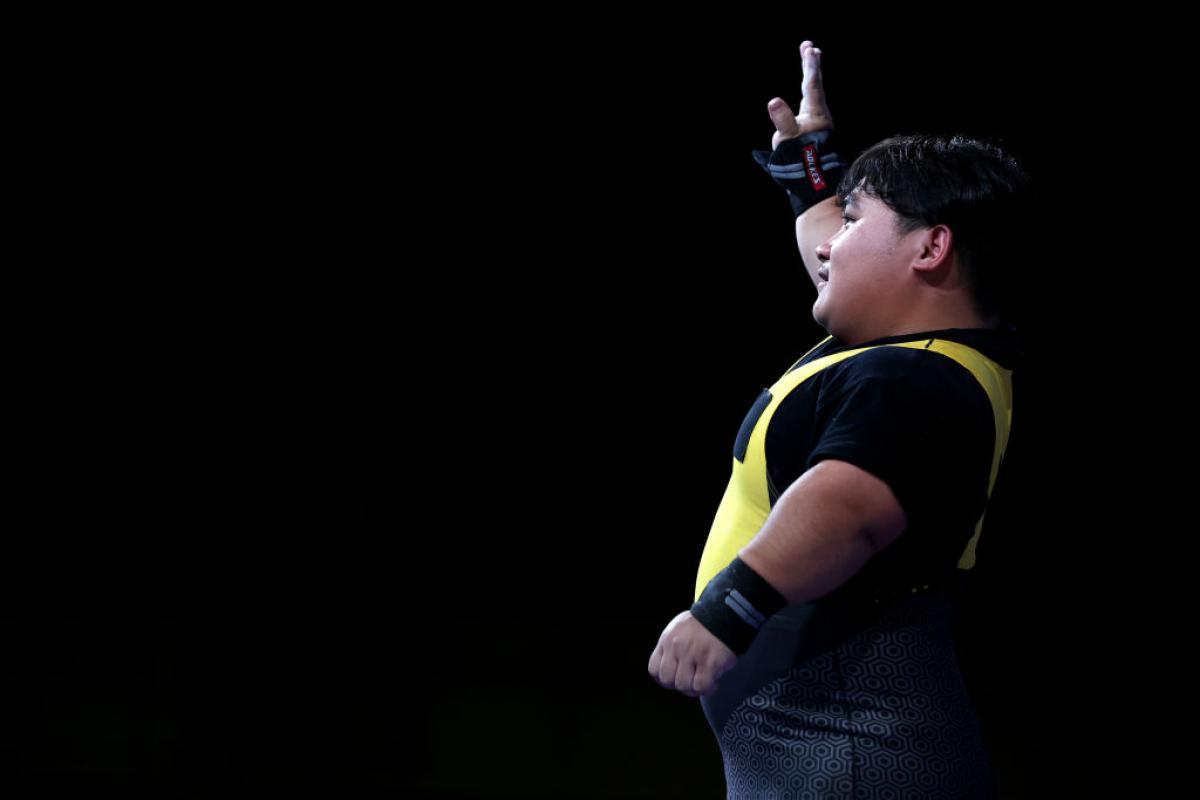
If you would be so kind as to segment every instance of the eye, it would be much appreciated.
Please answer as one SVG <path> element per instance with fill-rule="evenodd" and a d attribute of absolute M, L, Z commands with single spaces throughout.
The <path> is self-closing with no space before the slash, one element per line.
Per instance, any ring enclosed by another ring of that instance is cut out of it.
<path fill-rule="evenodd" d="M 843 214 L 842 217 L 844 223 L 853 221 L 853 219 L 845 214 Z"/>

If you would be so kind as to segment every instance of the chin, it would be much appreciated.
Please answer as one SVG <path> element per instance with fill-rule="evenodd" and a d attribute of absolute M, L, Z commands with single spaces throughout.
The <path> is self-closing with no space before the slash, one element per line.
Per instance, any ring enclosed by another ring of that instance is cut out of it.
<path fill-rule="evenodd" d="M 830 324 L 828 317 L 824 314 L 814 310 L 813 319 L 826 333 L 839 339 L 841 338 L 835 333 Z"/>

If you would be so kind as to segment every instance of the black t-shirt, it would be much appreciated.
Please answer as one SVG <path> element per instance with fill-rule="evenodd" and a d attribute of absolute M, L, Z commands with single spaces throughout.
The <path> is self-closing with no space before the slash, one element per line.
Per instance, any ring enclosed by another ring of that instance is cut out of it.
<path fill-rule="evenodd" d="M 985 506 L 996 438 L 993 404 L 975 376 L 960 363 L 940 353 L 909 347 L 876 347 L 824 368 L 784 396 L 771 419 L 764 443 L 769 480 L 773 488 L 771 502 L 809 468 L 827 457 L 847 461 L 879 477 L 891 488 L 905 512 L 909 523 L 900 537 L 873 558 L 850 582 L 867 588 L 932 580 L 956 565 Z M 832 339 L 808 354 L 792 368 L 838 351 L 895 342 L 938 338 L 958 342 L 974 348 L 1006 369 L 1014 369 L 1022 357 L 1019 335 L 1009 330 L 977 329 L 946 329 L 880 338 L 853 347 Z"/>

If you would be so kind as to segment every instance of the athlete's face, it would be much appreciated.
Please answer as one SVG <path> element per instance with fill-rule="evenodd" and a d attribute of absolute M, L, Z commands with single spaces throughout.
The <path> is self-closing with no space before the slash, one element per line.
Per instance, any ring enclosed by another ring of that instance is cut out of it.
<path fill-rule="evenodd" d="M 843 210 L 842 225 L 832 237 L 817 247 L 817 255 L 822 264 L 820 272 L 825 275 L 825 282 L 817 284 L 818 295 L 813 307 L 813 318 L 827 331 L 843 341 L 855 343 L 875 338 L 871 333 L 894 320 L 902 309 L 905 282 L 921 229 L 902 237 L 896 232 L 897 215 L 882 201 L 855 190 Z"/>

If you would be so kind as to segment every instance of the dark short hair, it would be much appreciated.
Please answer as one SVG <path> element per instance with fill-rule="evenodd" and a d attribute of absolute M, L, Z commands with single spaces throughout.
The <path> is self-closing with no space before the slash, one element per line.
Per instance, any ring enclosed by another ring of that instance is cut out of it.
<path fill-rule="evenodd" d="M 1030 176 L 1016 158 L 996 143 L 957 135 L 947 137 L 922 134 L 892 136 L 868 148 L 852 164 L 838 185 L 839 205 L 861 184 L 860 192 L 880 200 L 897 214 L 899 235 L 943 223 L 953 232 L 953 247 L 960 257 L 977 311 L 984 317 L 997 316 L 1005 327 L 1016 328 L 1023 314 L 1018 289 L 1029 255 L 1020 244 L 1022 239 L 1030 236 L 1036 197 Z"/>

